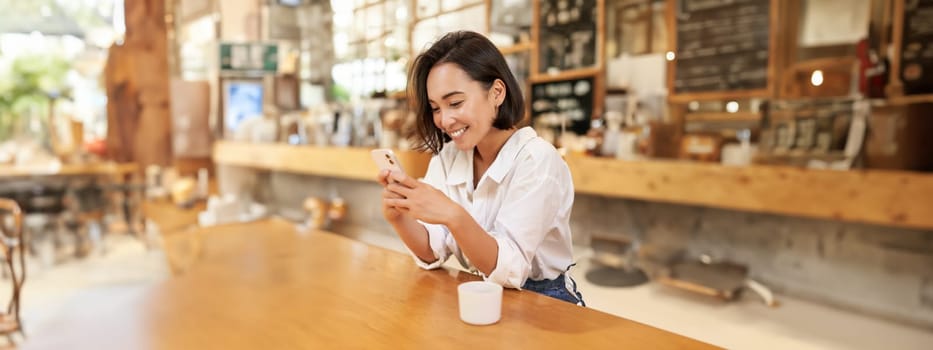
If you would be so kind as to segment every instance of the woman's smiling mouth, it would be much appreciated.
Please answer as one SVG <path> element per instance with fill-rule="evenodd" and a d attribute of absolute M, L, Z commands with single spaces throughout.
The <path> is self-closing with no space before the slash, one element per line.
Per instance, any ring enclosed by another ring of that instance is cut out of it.
<path fill-rule="evenodd" d="M 469 127 L 464 127 L 453 131 L 449 131 L 448 134 L 450 136 L 453 138 L 456 138 L 462 135 L 468 128 Z"/>

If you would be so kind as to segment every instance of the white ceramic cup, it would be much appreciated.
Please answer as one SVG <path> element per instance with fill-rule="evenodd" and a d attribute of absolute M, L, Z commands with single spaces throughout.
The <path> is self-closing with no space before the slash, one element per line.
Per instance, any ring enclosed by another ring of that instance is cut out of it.
<path fill-rule="evenodd" d="M 458 286 L 458 291 L 460 318 L 466 323 L 474 325 L 488 325 L 498 322 L 501 316 L 501 309 L 503 286 L 494 283 L 482 281 L 464 282 Z"/>

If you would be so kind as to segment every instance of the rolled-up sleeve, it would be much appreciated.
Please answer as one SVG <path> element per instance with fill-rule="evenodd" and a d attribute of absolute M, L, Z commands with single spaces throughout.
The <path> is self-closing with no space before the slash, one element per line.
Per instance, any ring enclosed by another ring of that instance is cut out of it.
<path fill-rule="evenodd" d="M 484 276 L 484 280 L 493 282 L 501 285 L 507 288 L 520 288 L 530 273 L 531 260 L 525 257 L 524 251 L 518 243 L 506 238 L 495 237 L 499 248 L 497 259 L 497 267 L 490 275 Z"/>
<path fill-rule="evenodd" d="M 498 243 L 497 267 L 484 279 L 509 288 L 520 288 L 531 273 L 532 261 L 539 246 L 551 230 L 555 230 L 554 220 L 559 215 L 563 193 L 558 181 L 546 168 L 554 165 L 546 165 L 544 169 L 517 169 L 515 177 L 507 190 L 506 197 L 498 214 L 493 229 L 490 233 Z"/>
<path fill-rule="evenodd" d="M 441 266 L 451 255 L 451 251 L 447 245 L 448 238 L 450 233 L 447 227 L 443 225 L 431 224 L 425 223 L 419 220 L 418 222 L 424 226 L 428 232 L 429 244 L 437 260 L 431 263 L 424 262 L 419 257 L 409 250 L 411 255 L 418 266 L 425 269 L 435 269 Z M 437 189 L 443 191 L 442 185 L 444 180 L 444 171 L 442 162 L 440 157 L 435 155 L 431 160 L 424 178 L 421 181 L 428 184 Z"/>
<path fill-rule="evenodd" d="M 440 267 L 450 256 L 450 250 L 446 244 L 447 238 L 450 234 L 447 228 L 443 225 L 429 224 L 419 221 L 427 230 L 429 238 L 429 244 L 437 260 L 431 263 L 427 263 L 421 260 L 418 256 L 413 253 L 411 255 L 419 267 L 426 269 L 435 269 Z"/>

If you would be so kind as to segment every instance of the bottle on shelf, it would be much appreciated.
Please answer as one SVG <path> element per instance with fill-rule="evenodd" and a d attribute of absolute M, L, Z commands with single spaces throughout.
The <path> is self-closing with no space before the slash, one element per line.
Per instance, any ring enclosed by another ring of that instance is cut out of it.
<path fill-rule="evenodd" d="M 622 130 L 623 114 L 617 111 L 608 111 L 605 115 L 605 121 L 607 128 L 604 134 L 601 150 L 601 156 L 611 157 L 615 157 L 617 153 L 619 145 L 619 141 Z"/>
<path fill-rule="evenodd" d="M 601 156 L 605 132 L 603 125 L 603 121 L 600 119 L 595 119 L 591 121 L 591 126 L 585 137 L 584 144 L 585 150 L 585 154 L 589 156 Z"/>

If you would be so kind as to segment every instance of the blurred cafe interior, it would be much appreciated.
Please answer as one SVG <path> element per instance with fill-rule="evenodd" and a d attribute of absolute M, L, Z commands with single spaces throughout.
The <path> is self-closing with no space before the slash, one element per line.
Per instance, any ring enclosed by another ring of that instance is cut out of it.
<path fill-rule="evenodd" d="M 22 349 L 459 348 L 544 348 L 933 349 L 933 0 L 0 0 L 0 244 L 3 260 L 0 287 L 0 344 Z M 383 215 L 383 191 L 370 151 L 391 148 L 407 175 L 424 178 L 433 154 L 418 150 L 416 113 L 407 75 L 416 56 L 446 33 L 461 30 L 479 32 L 497 46 L 519 84 L 526 109 L 520 127 L 529 127 L 559 152 L 573 179 L 571 224 L 574 267 L 567 273 L 585 300 L 585 308 L 523 289 L 503 288 L 494 325 L 466 324 L 463 283 L 484 280 L 461 259 L 448 258 L 439 269 L 425 270 Z"/>

